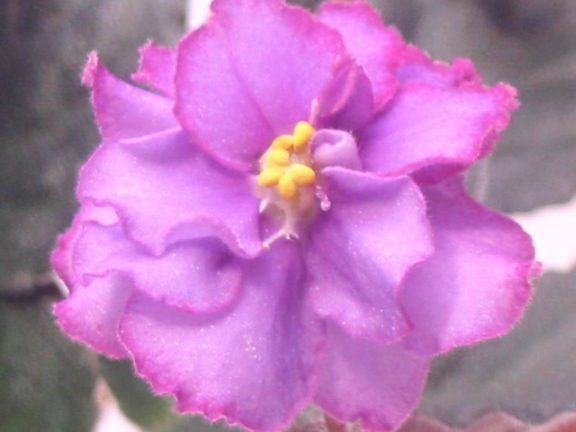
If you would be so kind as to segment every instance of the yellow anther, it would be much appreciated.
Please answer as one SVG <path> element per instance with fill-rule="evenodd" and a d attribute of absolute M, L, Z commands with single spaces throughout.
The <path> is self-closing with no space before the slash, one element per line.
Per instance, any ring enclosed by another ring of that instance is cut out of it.
<path fill-rule="evenodd" d="M 273 142 L 271 146 L 271 148 L 276 149 L 278 148 L 287 150 L 291 150 L 294 146 L 294 137 L 291 135 L 279 135 Z"/>
<path fill-rule="evenodd" d="M 305 186 L 310 185 L 314 183 L 316 179 L 316 174 L 314 170 L 308 166 L 303 164 L 294 164 L 289 167 L 288 166 L 287 175 L 291 177 L 295 184 L 299 186 Z"/>
<path fill-rule="evenodd" d="M 307 122 L 301 121 L 296 124 L 293 135 L 294 139 L 294 147 L 297 151 L 303 149 L 308 143 L 315 131 L 311 124 Z"/>
<path fill-rule="evenodd" d="M 297 193 L 297 186 L 293 180 L 290 175 L 283 175 L 280 179 L 277 185 L 277 189 L 279 194 L 285 199 L 290 200 L 296 197 Z"/>
<path fill-rule="evenodd" d="M 267 164 L 274 166 L 274 165 L 287 166 L 290 162 L 290 154 L 287 150 L 279 148 L 274 148 L 267 151 L 265 159 Z"/>
<path fill-rule="evenodd" d="M 259 175 L 258 178 L 258 183 L 260 186 L 267 187 L 276 185 L 284 174 L 284 169 L 280 167 L 272 167 L 264 169 Z"/>

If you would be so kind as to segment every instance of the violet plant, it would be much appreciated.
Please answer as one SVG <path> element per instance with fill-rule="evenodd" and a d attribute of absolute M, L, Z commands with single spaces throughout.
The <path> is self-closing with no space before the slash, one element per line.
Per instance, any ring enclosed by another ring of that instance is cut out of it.
<path fill-rule="evenodd" d="M 531 295 L 530 281 L 536 270 L 531 240 L 514 221 L 477 203 L 467 193 L 462 173 L 490 152 L 517 105 L 515 89 L 503 83 L 487 88 L 469 60 L 457 59 L 451 65 L 433 61 L 421 50 L 405 42 L 395 29 L 384 25 L 375 10 L 364 2 L 324 2 L 316 15 L 277 0 L 214 0 L 209 21 L 183 38 L 175 50 L 148 43 L 141 50 L 141 65 L 132 78 L 139 86 L 116 79 L 92 53 L 82 79 L 90 88 L 103 142 L 80 171 L 77 194 L 81 206 L 69 230 L 59 238 L 53 257 L 54 268 L 70 290 L 70 296 L 55 306 L 57 320 L 64 332 L 110 358 L 131 358 L 138 374 L 158 393 L 172 396 L 180 413 L 199 413 L 256 431 L 274 431 L 286 426 L 310 403 L 343 422 L 359 422 L 365 429 L 387 431 L 399 426 L 418 404 L 432 357 L 454 348 L 502 335 L 518 321 Z"/>

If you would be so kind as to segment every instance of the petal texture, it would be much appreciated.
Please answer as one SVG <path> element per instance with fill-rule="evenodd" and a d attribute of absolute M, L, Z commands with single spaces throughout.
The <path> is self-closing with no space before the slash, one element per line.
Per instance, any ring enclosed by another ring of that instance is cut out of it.
<path fill-rule="evenodd" d="M 402 85 L 424 83 L 430 84 L 441 87 L 452 88 L 472 84 L 481 84 L 481 78 L 472 62 L 468 59 L 462 58 L 455 59 L 451 65 L 440 61 L 433 61 L 427 53 L 412 45 L 408 45 L 402 54 L 402 60 L 401 64 L 396 71 L 396 75 Z"/>
<path fill-rule="evenodd" d="M 153 41 L 148 41 L 145 45 L 140 48 L 140 62 L 139 67 L 136 73 L 132 75 L 132 79 L 143 84 L 145 84 L 169 97 L 174 97 L 174 85 L 176 66 L 176 52 L 169 48 L 157 45 Z"/>
<path fill-rule="evenodd" d="M 92 88 L 92 99 L 97 121 L 103 140 L 113 140 L 143 136 L 170 128 L 176 127 L 177 123 L 172 113 L 173 102 L 169 99 L 126 83 L 112 75 L 101 63 L 95 53 L 91 53 L 87 62 L 82 78 L 84 84 Z"/>
<path fill-rule="evenodd" d="M 312 123 L 318 128 L 331 128 L 349 131 L 360 131 L 370 120 L 374 113 L 373 95 L 371 85 L 362 68 L 352 61 L 341 62 L 337 68 L 333 78 L 320 94 L 318 98 L 318 112 L 314 113 Z"/>
<path fill-rule="evenodd" d="M 338 34 L 314 20 L 310 14 L 301 9 L 287 6 L 276 0 L 216 0 L 212 6 L 213 14 L 209 23 L 185 39 L 180 46 L 177 73 L 177 114 L 181 122 L 199 144 L 217 159 L 236 167 L 250 167 L 278 134 L 291 132 L 296 122 L 309 119 L 313 101 L 332 76 L 332 67 L 344 55 L 342 42 Z"/>
<path fill-rule="evenodd" d="M 356 141 L 350 133 L 341 130 L 323 129 L 314 134 L 310 145 L 315 166 L 321 169 L 331 167 L 341 167 L 353 170 L 361 170 L 361 163 L 357 147 Z"/>
<path fill-rule="evenodd" d="M 201 239 L 177 244 L 167 249 L 162 256 L 154 256 L 147 253 L 135 243 L 128 239 L 119 223 L 113 226 L 104 226 L 93 223 L 86 223 L 83 228 L 71 257 L 71 265 L 81 282 L 85 283 L 94 277 L 103 277 L 110 273 L 121 274 L 131 281 L 135 287 L 155 299 L 175 307 L 190 311 L 205 312 L 213 312 L 229 306 L 237 297 L 241 284 L 241 274 L 238 262 L 223 244 L 214 239 Z"/>
<path fill-rule="evenodd" d="M 113 207 L 121 218 L 129 236 L 154 255 L 161 255 L 171 243 L 214 235 L 220 238 L 239 254 L 250 256 L 257 254 L 260 249 L 258 226 L 258 201 L 253 195 L 250 180 L 247 176 L 229 171 L 208 160 L 189 140 L 185 133 L 177 129 L 138 139 L 106 143 L 100 147 L 84 167 L 80 176 L 78 194 L 81 201 L 87 200 Z"/>
<path fill-rule="evenodd" d="M 66 285 L 70 292 L 68 297 L 55 305 L 54 310 L 59 326 L 72 338 L 87 344 L 96 351 L 114 358 L 120 358 L 128 356 L 118 338 L 118 329 L 119 319 L 131 291 L 131 287 L 128 280 L 117 274 L 109 274 L 101 278 L 87 278 L 83 280 L 76 270 L 74 263 L 74 252 L 79 246 L 84 225 L 88 223 L 113 224 L 118 220 L 111 209 L 101 208 L 91 205 L 87 205 L 81 209 L 74 219 L 72 226 L 67 232 L 59 237 L 56 248 L 52 255 L 52 264 L 56 272 Z"/>
<path fill-rule="evenodd" d="M 68 298 L 55 305 L 54 312 L 58 323 L 62 330 L 72 338 L 86 344 L 99 353 L 115 358 L 123 358 L 128 356 L 118 337 L 119 320 L 131 291 L 131 285 L 129 280 L 118 275 L 108 275 L 102 278 L 96 278 L 72 292 Z"/>
<path fill-rule="evenodd" d="M 399 285 L 408 269 L 431 254 L 431 244 L 424 200 L 417 186 L 408 177 L 390 180 L 341 168 L 330 168 L 323 171 L 327 196 L 331 203 L 330 209 L 320 214 L 310 230 L 310 243 L 307 263 L 315 310 L 322 316 L 334 319 L 346 330 L 356 336 L 372 338 L 387 342 L 394 341 L 406 334 L 410 327 L 404 317 L 397 298 Z"/>
<path fill-rule="evenodd" d="M 401 54 L 404 49 L 405 45 L 399 33 L 393 28 L 384 26 L 381 18 L 376 10 L 365 2 L 354 2 L 350 3 L 338 2 L 325 2 L 319 10 L 319 18 L 325 23 L 338 31 L 343 37 L 347 50 L 364 69 L 371 82 L 377 108 L 381 107 L 394 95 L 396 88 L 396 78 L 394 72 L 401 59 Z"/>
<path fill-rule="evenodd" d="M 313 400 L 329 414 L 340 420 L 348 422 L 360 421 L 365 430 L 391 431 L 396 429 L 408 416 L 418 403 L 425 383 L 429 364 L 429 358 L 414 355 L 404 349 L 401 344 L 383 345 L 349 336 L 346 332 L 332 324 L 328 326 L 328 333 L 324 356 L 319 365 L 318 387 Z"/>
<path fill-rule="evenodd" d="M 494 142 L 498 135 L 508 124 L 511 111 L 517 106 L 513 89 L 504 85 L 497 85 L 491 89 L 487 89 L 472 85 L 458 88 L 449 88 L 426 84 L 414 84 L 405 86 L 388 107 L 379 114 L 365 132 L 360 145 L 364 166 L 367 170 L 385 175 L 402 175 L 416 172 L 418 180 L 424 182 L 436 182 L 471 164 L 491 150 Z"/>
<path fill-rule="evenodd" d="M 275 431 L 281 428 L 308 402 L 311 368 L 315 353 L 315 322 L 309 320 L 304 311 L 304 295 L 302 291 L 300 262 L 293 244 L 278 241 L 267 254 L 245 266 L 244 287 L 240 301 L 229 314 L 187 314 L 168 308 L 139 295 L 131 299 L 122 323 L 122 339 L 134 357 L 138 372 L 149 380 L 156 392 L 173 394 L 176 398 L 178 410 L 185 412 L 201 412 L 212 420 L 224 417 L 230 422 L 260 431 Z"/>
<path fill-rule="evenodd" d="M 500 335 L 509 330 L 520 317 L 530 297 L 530 282 L 534 268 L 534 251 L 529 237 L 517 224 L 506 217 L 482 207 L 467 195 L 460 179 L 425 189 L 434 236 L 436 252 L 430 259 L 415 268 L 407 278 L 402 300 L 408 314 L 415 327 L 407 339 L 407 346 L 419 352 L 435 353 Z"/>

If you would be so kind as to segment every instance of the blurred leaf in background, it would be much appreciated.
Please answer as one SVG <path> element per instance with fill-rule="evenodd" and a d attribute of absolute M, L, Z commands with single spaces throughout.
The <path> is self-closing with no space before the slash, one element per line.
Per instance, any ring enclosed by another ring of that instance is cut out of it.
<path fill-rule="evenodd" d="M 3 301 L 0 305 L 0 431 L 5 432 L 79 432 L 90 431 L 96 415 L 96 409 L 93 399 L 93 388 L 96 372 L 96 357 L 82 348 L 63 338 L 58 329 L 54 326 L 49 301 L 34 302 L 20 301 L 9 302 Z"/>
<path fill-rule="evenodd" d="M 126 78 L 136 64 L 138 47 L 149 37 L 164 43 L 174 43 L 183 31 L 184 0 L 81 0 L 2 0 L 0 4 L 0 171 L 0 432 L 91 432 L 97 414 L 93 398 L 94 383 L 98 369 L 96 355 L 66 339 L 54 325 L 50 302 L 60 293 L 50 279 L 48 257 L 58 232 L 66 227 L 76 206 L 73 190 L 78 165 L 98 143 L 98 135 L 93 121 L 88 93 L 80 84 L 79 76 L 89 50 L 98 49 L 106 63 L 116 73 Z"/>

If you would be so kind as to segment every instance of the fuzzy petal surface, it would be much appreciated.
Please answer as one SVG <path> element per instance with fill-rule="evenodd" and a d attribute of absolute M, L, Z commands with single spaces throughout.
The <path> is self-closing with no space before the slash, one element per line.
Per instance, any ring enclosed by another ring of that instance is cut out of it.
<path fill-rule="evenodd" d="M 81 283 L 94 277 L 102 277 L 111 272 L 125 276 L 133 283 L 135 288 L 155 299 L 173 307 L 196 312 L 214 312 L 229 306 L 237 297 L 241 286 L 241 274 L 238 261 L 223 244 L 215 239 L 208 238 L 179 243 L 170 247 L 160 256 L 155 256 L 148 253 L 136 243 L 127 238 L 120 223 L 113 226 L 104 226 L 94 223 L 87 223 L 83 227 L 71 260 L 75 272 L 81 279 Z"/>
<path fill-rule="evenodd" d="M 375 339 L 384 342 L 392 342 L 405 335 L 409 329 L 398 300 L 398 289 L 407 271 L 431 253 L 431 241 L 425 203 L 419 189 L 409 178 L 387 179 L 342 168 L 329 168 L 322 171 L 326 186 L 326 193 L 331 203 L 330 209 L 318 215 L 317 219 L 310 229 L 310 242 L 307 261 L 314 308 L 321 316 L 332 318 L 353 336 Z"/>
<path fill-rule="evenodd" d="M 176 112 L 182 125 L 191 133 L 195 141 L 215 158 L 234 167 L 246 169 L 251 166 L 277 135 L 291 132 L 296 122 L 309 119 L 313 101 L 332 77 L 332 68 L 345 54 L 341 38 L 337 33 L 315 20 L 303 9 L 285 5 L 278 0 L 215 0 L 212 6 L 212 16 L 207 24 L 187 37 L 180 45 L 177 72 Z"/>
<path fill-rule="evenodd" d="M 138 139 L 109 142 L 102 145 L 82 169 L 77 193 L 81 201 L 87 200 L 102 205 L 112 206 L 120 216 L 127 234 L 152 254 L 161 255 L 171 243 L 202 237 L 213 236 L 221 238 L 226 244 L 238 253 L 245 256 L 254 256 L 260 249 L 258 226 L 258 200 L 253 195 L 250 180 L 247 176 L 230 171 L 207 159 L 190 141 L 185 132 L 175 129 Z"/>
<path fill-rule="evenodd" d="M 313 123 L 317 128 L 325 128 L 340 129 L 346 131 L 360 131 L 371 119 L 374 113 L 374 99 L 371 84 L 362 68 L 352 61 L 347 61 L 340 64 L 335 70 L 334 77 L 322 91 L 318 98 L 318 112 L 313 114 Z"/>
<path fill-rule="evenodd" d="M 148 86 L 169 97 L 174 97 L 174 84 L 176 68 L 176 52 L 169 48 L 158 45 L 149 40 L 145 45 L 140 48 L 140 61 L 138 71 L 132 75 L 132 79 Z"/>
<path fill-rule="evenodd" d="M 100 208 L 89 204 L 82 208 L 76 216 L 70 229 L 58 238 L 57 246 L 51 257 L 53 267 L 69 290 L 69 296 L 55 305 L 54 310 L 58 323 L 64 332 L 74 339 L 87 344 L 96 351 L 114 358 L 126 357 L 127 353 L 119 341 L 117 332 L 120 317 L 131 291 L 129 281 L 117 274 L 108 274 L 104 277 L 98 278 L 82 278 L 74 264 L 74 255 L 78 247 L 83 247 L 81 240 L 84 225 L 91 223 L 99 223 L 103 226 L 116 223 L 117 219 L 112 209 Z"/>
<path fill-rule="evenodd" d="M 285 427 L 295 414 L 309 401 L 311 371 L 316 353 L 317 324 L 306 312 L 305 296 L 301 284 L 301 265 L 295 245 L 285 241 L 275 243 L 269 252 L 245 266 L 243 288 L 240 300 L 230 312 L 225 314 L 188 314 L 172 309 L 141 295 L 137 294 L 130 300 L 121 325 L 121 337 L 134 358 L 138 373 L 148 380 L 156 392 L 175 395 L 178 410 L 182 412 L 200 412 L 212 420 L 224 417 L 229 421 L 257 431 L 275 431 Z"/>
<path fill-rule="evenodd" d="M 310 144 L 313 159 L 316 167 L 321 169 L 331 167 L 341 167 L 353 170 L 361 170 L 361 161 L 358 152 L 357 144 L 352 134 L 341 130 L 327 129 L 322 129 L 314 134 Z"/>
<path fill-rule="evenodd" d="M 313 401 L 333 417 L 345 422 L 359 421 L 365 430 L 386 431 L 395 430 L 409 415 L 419 402 L 429 368 L 429 358 L 415 355 L 404 349 L 401 344 L 381 345 L 373 342 L 352 337 L 334 324 L 329 324 L 324 356 L 319 365 L 318 387 Z"/>
<path fill-rule="evenodd" d="M 360 143 L 361 155 L 365 168 L 369 171 L 392 176 L 416 173 L 419 181 L 427 183 L 434 183 L 469 166 L 489 151 L 501 131 L 508 125 L 511 111 L 516 108 L 515 91 L 506 85 L 498 85 L 490 89 L 473 85 L 457 88 L 449 88 L 420 83 L 405 86 L 396 96 L 390 105 L 379 114 L 365 132 Z"/>
<path fill-rule="evenodd" d="M 414 269 L 407 278 L 401 298 L 408 315 L 415 328 L 406 340 L 407 346 L 419 352 L 433 354 L 501 335 L 510 329 L 522 315 L 531 295 L 531 279 L 534 275 L 534 250 L 529 236 L 514 222 L 505 216 L 482 207 L 468 196 L 460 179 L 453 179 L 440 185 L 423 189 L 429 205 L 429 216 L 433 230 L 436 251 L 432 257 Z"/>
<path fill-rule="evenodd" d="M 95 278 L 83 286 L 77 289 L 66 299 L 54 305 L 54 313 L 61 329 L 73 339 L 86 344 L 97 352 L 113 358 L 124 358 L 128 355 L 118 338 L 118 331 L 119 321 L 132 287 L 129 280 L 118 275 L 111 274 L 101 278 Z"/>
<path fill-rule="evenodd" d="M 348 3 L 342 2 L 329 2 L 323 3 L 319 11 L 320 20 L 338 31 L 343 37 L 347 50 L 364 69 L 372 85 L 376 107 L 382 107 L 395 94 L 397 81 L 395 75 L 395 71 L 401 60 L 401 55 L 405 45 L 400 35 L 395 28 L 385 26 L 378 12 L 366 2 L 357 1 Z"/>
<path fill-rule="evenodd" d="M 481 84 L 482 80 L 471 60 L 464 58 L 457 58 L 450 64 L 439 61 L 432 60 L 429 55 L 417 47 L 412 45 L 408 45 L 402 54 L 402 59 L 401 64 L 396 71 L 396 75 L 402 86 L 410 84 L 426 83 L 436 86 L 448 88 L 455 88 L 472 84 Z"/>
<path fill-rule="evenodd" d="M 103 140 L 113 140 L 140 137 L 174 127 L 178 124 L 172 113 L 173 101 L 167 98 L 129 84 L 115 77 L 102 65 L 95 53 L 91 53 L 88 60 L 82 77 L 83 83 L 92 89 L 92 100 L 97 121 Z"/>

